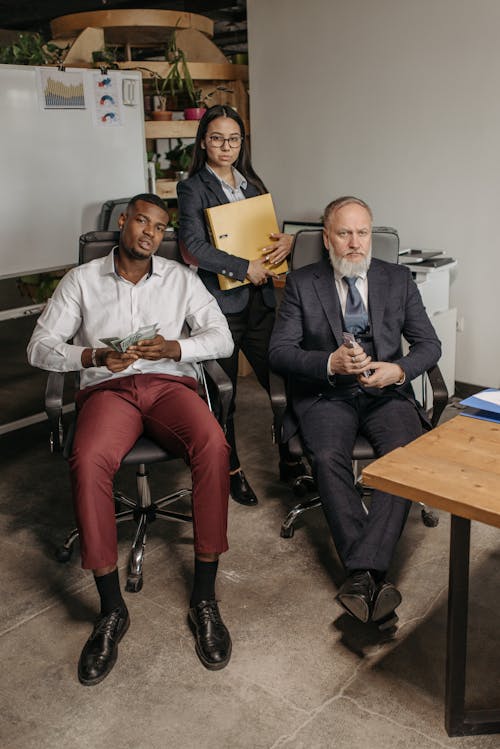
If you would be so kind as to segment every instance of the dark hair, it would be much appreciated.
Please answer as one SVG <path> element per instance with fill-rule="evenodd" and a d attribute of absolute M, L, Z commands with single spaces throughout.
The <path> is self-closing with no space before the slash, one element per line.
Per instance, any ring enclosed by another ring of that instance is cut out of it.
<path fill-rule="evenodd" d="M 323 216 L 323 220 L 324 226 L 327 226 L 330 217 L 338 210 L 346 205 L 352 204 L 356 204 L 364 208 L 368 213 L 373 222 L 373 214 L 369 205 L 363 200 L 354 196 L 342 196 L 330 202 L 326 207 Z"/>
<path fill-rule="evenodd" d="M 221 117 L 227 117 L 235 121 L 239 128 L 242 138 L 241 148 L 237 160 L 234 165 L 237 170 L 244 176 L 247 181 L 255 186 L 262 194 L 268 192 L 264 184 L 255 172 L 250 161 L 245 135 L 245 127 L 242 119 L 234 109 L 228 106 L 218 105 L 214 105 L 206 111 L 199 123 L 193 154 L 192 161 L 189 172 L 189 176 L 193 176 L 204 168 L 207 160 L 206 155 L 206 150 L 202 148 L 202 143 L 206 136 L 208 125 L 215 119 Z"/>
<path fill-rule="evenodd" d="M 151 193 L 142 193 L 134 196 L 130 199 L 127 205 L 127 210 L 131 207 L 135 207 L 135 204 L 139 201 L 141 201 L 155 205 L 160 208 L 166 213 L 168 214 L 168 210 L 166 205 L 164 201 L 158 195 Z"/>

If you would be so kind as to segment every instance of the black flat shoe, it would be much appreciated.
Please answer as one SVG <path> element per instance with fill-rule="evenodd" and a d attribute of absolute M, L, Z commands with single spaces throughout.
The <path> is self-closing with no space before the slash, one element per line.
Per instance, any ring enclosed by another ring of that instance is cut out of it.
<path fill-rule="evenodd" d="M 241 504 L 250 506 L 257 505 L 258 501 L 254 492 L 248 482 L 242 470 L 237 471 L 239 472 L 230 475 L 230 493 L 232 498 Z"/>
<path fill-rule="evenodd" d="M 279 460 L 279 476 L 280 480 L 286 482 L 293 481 L 301 477 L 310 475 L 307 468 L 303 462 L 299 461 L 291 463 Z"/>
<path fill-rule="evenodd" d="M 372 611 L 372 602 L 375 591 L 375 583 L 370 572 L 361 570 L 353 573 L 348 577 L 339 590 L 336 599 L 348 613 L 364 623 L 369 621 Z"/>
<path fill-rule="evenodd" d="M 230 635 L 221 618 L 217 602 L 213 601 L 202 601 L 194 607 L 189 609 L 188 620 L 196 640 L 196 653 L 205 667 L 210 670 L 216 670 L 224 668 L 230 660 L 232 644 Z"/>
<path fill-rule="evenodd" d="M 81 653 L 78 665 L 78 679 L 83 685 L 90 686 L 100 683 L 109 673 L 117 660 L 118 650 L 118 644 L 128 629 L 130 623 L 129 612 L 124 604 L 106 616 L 100 615 L 94 624 L 94 628 Z"/>
<path fill-rule="evenodd" d="M 394 614 L 395 609 L 399 606 L 402 600 L 401 592 L 391 583 L 385 581 L 378 584 L 375 591 L 372 610 L 372 621 L 379 622 Z"/>

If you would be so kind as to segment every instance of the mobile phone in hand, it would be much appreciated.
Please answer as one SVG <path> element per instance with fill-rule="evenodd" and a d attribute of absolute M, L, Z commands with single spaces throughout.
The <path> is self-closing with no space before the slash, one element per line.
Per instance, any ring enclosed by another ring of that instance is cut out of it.
<path fill-rule="evenodd" d="M 354 334 L 349 332 L 344 331 L 342 334 L 343 340 L 343 344 L 348 348 L 354 348 L 356 341 Z M 372 370 L 367 370 L 362 373 L 364 377 L 369 377 L 373 373 Z"/>

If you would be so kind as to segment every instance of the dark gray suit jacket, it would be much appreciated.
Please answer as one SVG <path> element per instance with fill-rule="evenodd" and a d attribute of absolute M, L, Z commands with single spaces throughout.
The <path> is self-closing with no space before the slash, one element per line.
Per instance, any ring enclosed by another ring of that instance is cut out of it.
<path fill-rule="evenodd" d="M 179 182 L 177 190 L 179 209 L 179 238 L 182 249 L 187 250 L 186 259 L 199 267 L 199 276 L 218 302 L 223 313 L 236 313 L 243 310 L 249 300 L 249 290 L 248 285 L 225 291 L 220 290 L 217 274 L 227 275 L 241 281 L 245 279 L 248 267 L 248 261 L 215 248 L 211 243 L 204 212 L 205 209 L 229 202 L 217 178 L 205 168 L 186 180 Z M 262 288 L 264 303 L 271 308 L 275 307 L 275 298 L 273 284 L 271 280 Z M 245 197 L 254 197 L 260 194 L 255 186 L 249 183 L 244 191 Z"/>
<path fill-rule="evenodd" d="M 327 364 L 330 354 L 342 344 L 342 313 L 330 260 L 326 257 L 321 261 L 288 274 L 283 303 L 280 307 L 270 343 L 269 356 L 271 369 L 287 377 L 294 411 L 298 418 L 318 397 L 332 395 L 334 390 L 327 377 Z M 376 360 L 398 363 L 406 374 L 405 382 L 401 387 L 391 386 L 381 391 L 370 390 L 374 395 L 394 393 L 415 401 L 410 381 L 437 363 L 441 354 L 441 345 L 423 305 L 419 291 L 407 267 L 386 262 L 373 258 L 368 273 L 368 301 Z M 406 356 L 402 355 L 401 335 L 409 342 L 410 350 Z M 285 439 L 293 433 L 293 424 L 289 419 L 285 426 Z"/>

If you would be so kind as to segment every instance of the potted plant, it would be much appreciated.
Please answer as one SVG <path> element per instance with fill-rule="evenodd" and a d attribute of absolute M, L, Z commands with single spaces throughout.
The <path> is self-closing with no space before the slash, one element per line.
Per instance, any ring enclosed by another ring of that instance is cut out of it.
<path fill-rule="evenodd" d="M 4 47 L 0 48 L 0 63 L 5 64 L 30 65 L 38 66 L 45 65 L 59 65 L 62 61 L 70 45 L 63 48 L 51 42 L 46 43 L 39 33 L 20 33 L 17 39 L 9 45 Z"/>
<path fill-rule="evenodd" d="M 190 97 L 190 106 L 184 109 L 184 116 L 186 120 L 199 120 L 202 118 L 206 111 L 209 101 L 217 91 L 222 91 L 228 93 L 233 93 L 233 91 L 223 86 L 219 86 L 209 93 L 203 94 L 202 89 L 194 89 L 193 93 Z"/>
<path fill-rule="evenodd" d="M 175 177 L 178 181 L 187 178 L 189 167 L 191 163 L 194 147 L 194 143 L 184 145 L 181 139 L 177 137 L 177 143 L 175 147 L 169 151 L 165 153 L 165 157 L 170 161 L 170 169 L 175 173 Z"/>

